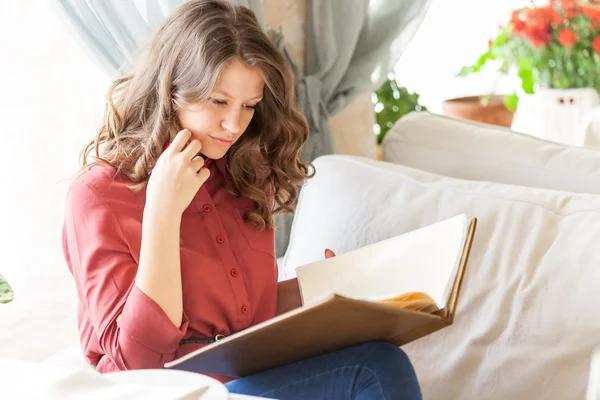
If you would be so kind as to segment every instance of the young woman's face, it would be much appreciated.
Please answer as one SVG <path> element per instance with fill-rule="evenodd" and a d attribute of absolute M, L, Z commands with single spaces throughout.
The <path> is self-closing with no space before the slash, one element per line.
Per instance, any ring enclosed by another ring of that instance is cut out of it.
<path fill-rule="evenodd" d="M 241 60 L 234 59 L 223 70 L 214 89 L 207 100 L 201 103 L 187 106 L 177 112 L 181 127 L 189 129 L 192 133 L 192 137 L 200 141 L 202 145 L 201 153 L 212 159 L 219 159 L 223 157 L 231 146 L 239 139 L 246 129 L 254 114 L 254 108 L 263 96 L 264 80 L 256 67 L 248 68 Z"/>

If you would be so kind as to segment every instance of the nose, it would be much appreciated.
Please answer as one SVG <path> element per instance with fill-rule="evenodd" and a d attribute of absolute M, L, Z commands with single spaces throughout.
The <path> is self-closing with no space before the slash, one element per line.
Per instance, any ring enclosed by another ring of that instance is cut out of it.
<path fill-rule="evenodd" d="M 224 116 L 221 124 L 223 129 L 235 135 L 240 133 L 241 127 L 241 110 L 231 110 Z"/>

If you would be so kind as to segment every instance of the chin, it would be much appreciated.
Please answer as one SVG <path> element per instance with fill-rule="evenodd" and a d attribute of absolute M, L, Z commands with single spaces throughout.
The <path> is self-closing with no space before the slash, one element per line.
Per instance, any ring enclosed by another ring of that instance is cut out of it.
<path fill-rule="evenodd" d="M 229 149 L 230 148 L 224 149 L 217 149 L 209 148 L 207 149 L 202 151 L 202 154 L 208 158 L 215 160 L 217 160 L 223 158 L 226 154 Z"/>

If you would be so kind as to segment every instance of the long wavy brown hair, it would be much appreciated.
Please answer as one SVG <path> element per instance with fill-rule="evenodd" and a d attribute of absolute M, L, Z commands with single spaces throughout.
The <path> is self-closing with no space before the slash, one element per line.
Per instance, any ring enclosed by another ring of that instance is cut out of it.
<path fill-rule="evenodd" d="M 177 117 L 177 110 L 188 104 L 196 104 L 208 98 L 216 83 L 220 73 L 228 62 L 236 57 L 250 67 L 258 67 L 265 81 L 264 94 L 247 129 L 226 155 L 228 178 L 233 193 L 253 200 L 256 209 L 246 213 L 246 219 L 258 227 L 273 227 L 273 214 L 292 212 L 298 200 L 298 189 L 304 181 L 314 175 L 313 164 L 301 161 L 301 148 L 308 138 L 309 128 L 306 120 L 296 103 L 293 73 L 287 60 L 262 29 L 253 12 L 243 6 L 235 6 L 224 0 L 191 0 L 180 5 L 160 26 L 153 39 L 140 55 L 131 74 L 115 80 L 108 90 L 104 121 L 95 138 L 86 145 L 81 155 L 83 169 L 99 162 L 111 165 L 133 182 L 132 190 L 142 190 L 147 183 L 151 172 L 166 143 L 170 142 L 182 128 Z"/>

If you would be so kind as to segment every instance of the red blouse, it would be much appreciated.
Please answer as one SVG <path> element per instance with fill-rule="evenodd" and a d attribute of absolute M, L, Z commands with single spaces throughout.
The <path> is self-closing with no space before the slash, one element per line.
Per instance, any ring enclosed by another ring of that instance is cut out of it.
<path fill-rule="evenodd" d="M 218 334 L 229 335 L 276 316 L 277 266 L 274 251 L 274 232 L 271 228 L 259 231 L 243 219 L 244 212 L 254 208 L 251 200 L 233 195 L 226 190 L 225 160 L 207 162 L 211 174 L 182 216 L 180 241 L 183 290 L 183 321 L 181 327 L 176 327 L 161 308 L 134 285 L 140 252 L 145 191 L 135 193 L 128 188 L 129 181 L 108 166 L 96 165 L 76 178 L 68 191 L 62 240 L 65 259 L 76 283 L 78 298 L 78 320 L 81 343 L 86 359 L 101 372 L 147 368 L 162 368 L 165 363 L 197 349 L 201 344 L 179 344 L 184 338 L 211 338 Z"/>

